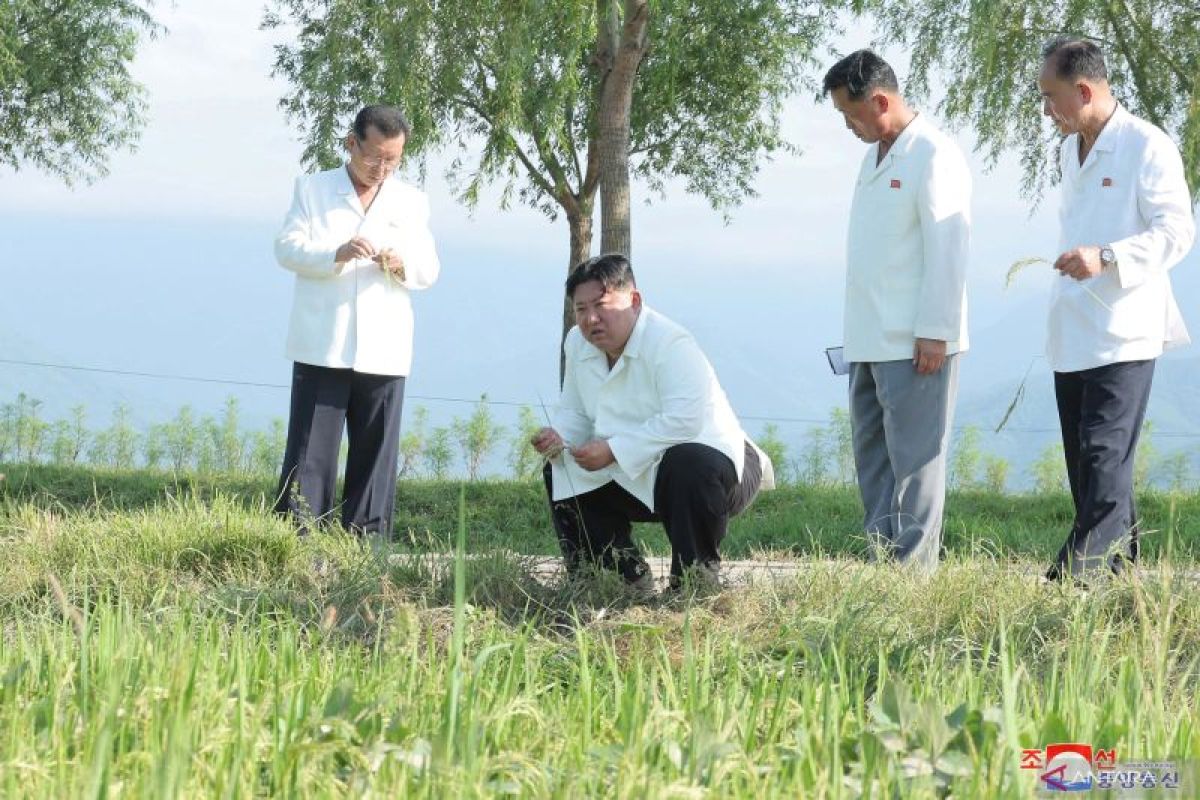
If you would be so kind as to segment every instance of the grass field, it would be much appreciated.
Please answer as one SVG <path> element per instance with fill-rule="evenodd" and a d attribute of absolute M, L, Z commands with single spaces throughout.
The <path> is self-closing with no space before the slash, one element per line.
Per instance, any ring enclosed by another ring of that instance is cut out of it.
<path fill-rule="evenodd" d="M 488 484 L 466 486 L 461 528 L 458 485 L 403 485 L 402 550 L 461 548 L 483 556 L 452 562 L 388 559 L 389 552 L 334 534 L 301 540 L 265 510 L 264 486 L 212 481 L 164 488 L 162 476 L 8 468 L 0 497 L 0 791 L 5 797 L 475 797 L 1030 797 L 1037 779 L 1020 765 L 1022 750 L 1068 740 L 1117 750 L 1119 760 L 1200 761 L 1200 584 L 1188 574 L 1197 568 L 1196 497 L 1143 499 L 1154 555 L 1140 576 L 1081 591 L 1040 584 L 1030 577 L 1061 537 L 1066 497 L 953 497 L 946 561 L 934 582 L 856 559 L 854 497 L 845 490 L 792 489 L 766 496 L 731 534 L 730 553 L 787 552 L 803 564 L 795 580 L 740 586 L 703 602 L 640 602 L 603 578 L 581 587 L 537 582 L 524 555 L 552 551 L 536 485 Z M 1198 797 L 1194 782 L 1164 796 Z"/>
<path fill-rule="evenodd" d="M 551 530 L 544 492 L 539 483 L 402 481 L 398 493 L 396 531 L 398 546 L 418 550 L 449 550 L 457 527 L 460 487 L 467 495 L 468 549 L 479 551 L 506 548 L 522 554 L 557 554 L 557 546 Z M 248 478 L 177 476 L 166 473 L 20 465 L 0 468 L 8 476 L 0 485 L 0 499 L 77 509 L 96 506 L 127 511 L 150 508 L 169 498 L 226 496 L 243 508 L 258 510 L 271 506 L 273 481 Z M 761 494 L 747 512 L 734 520 L 722 551 L 728 558 L 746 558 L 756 554 L 858 556 L 865 550 L 860 536 L 861 508 L 855 488 L 788 486 Z M 943 543 L 948 553 L 1049 560 L 1056 553 L 1071 523 L 1071 503 L 1066 494 L 996 494 L 971 492 L 952 493 L 948 501 Z M 1200 495 L 1152 492 L 1139 497 L 1138 507 L 1143 529 L 1143 554 L 1151 563 L 1166 554 L 1183 561 L 1200 561 Z M 667 542 L 658 525 L 636 526 L 641 540 L 652 552 L 666 553 Z"/>

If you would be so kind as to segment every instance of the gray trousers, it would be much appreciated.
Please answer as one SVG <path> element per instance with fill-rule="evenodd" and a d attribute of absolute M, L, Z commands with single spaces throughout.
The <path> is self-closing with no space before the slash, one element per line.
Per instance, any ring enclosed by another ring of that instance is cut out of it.
<path fill-rule="evenodd" d="M 400 427 L 405 377 L 376 375 L 298 363 L 294 364 L 288 434 L 275 511 L 292 516 L 306 533 L 312 525 L 333 522 L 340 446 L 344 429 L 348 436 L 348 452 L 340 519 L 346 530 L 391 536 L 398 469 Z"/>
<path fill-rule="evenodd" d="M 919 375 L 910 360 L 850 363 L 850 413 L 857 478 L 865 512 L 864 523 L 870 555 L 875 559 L 894 558 L 931 574 L 938 566 L 946 482 L 946 461 L 957 391 L 958 357 L 951 354 L 937 374 Z"/>

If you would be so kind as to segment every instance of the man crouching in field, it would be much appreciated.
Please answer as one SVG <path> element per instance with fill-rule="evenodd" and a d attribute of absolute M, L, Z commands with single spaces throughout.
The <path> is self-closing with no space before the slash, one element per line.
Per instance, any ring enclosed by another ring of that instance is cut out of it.
<path fill-rule="evenodd" d="M 632 522 L 662 521 L 672 547 L 671 588 L 681 587 L 685 576 L 699 588 L 719 587 L 719 547 L 730 519 L 748 506 L 760 489 L 774 487 L 771 461 L 745 435 L 711 366 L 689 332 L 643 304 L 629 261 L 620 254 L 607 254 L 582 262 L 569 276 L 565 290 L 572 301 L 577 324 L 565 337 L 565 380 L 552 427 L 543 428 L 530 440 L 535 449 L 550 460 L 544 473 L 555 528 L 569 574 L 590 563 L 615 570 L 641 591 L 654 586 L 650 568 L 631 539 Z"/>

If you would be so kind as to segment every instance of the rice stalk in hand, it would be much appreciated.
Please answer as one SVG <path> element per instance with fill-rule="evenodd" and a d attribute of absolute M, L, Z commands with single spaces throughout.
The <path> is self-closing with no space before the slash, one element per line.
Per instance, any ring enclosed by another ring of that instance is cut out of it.
<path fill-rule="evenodd" d="M 1011 265 L 1006 274 L 1004 288 L 1007 289 L 1011 286 L 1015 278 L 1023 269 L 1034 264 L 1041 263 L 1049 265 L 1052 262 L 1040 257 L 1029 257 L 1018 260 Z M 1107 310 L 1112 312 L 1113 310 L 1111 306 L 1091 289 L 1088 285 L 1080 283 L 1082 289 L 1098 303 Z"/>
<path fill-rule="evenodd" d="M 389 248 L 379 252 L 371 258 L 379 267 L 386 277 L 388 284 L 394 287 L 402 287 L 406 276 L 403 262 L 397 254 Z M 392 266 L 392 260 L 399 262 L 396 266 Z"/>
<path fill-rule="evenodd" d="M 1004 289 L 1010 288 L 1015 278 L 1019 272 L 1025 268 L 1034 264 L 1041 263 L 1050 264 L 1046 259 L 1039 257 L 1029 257 L 1018 260 L 1011 265 L 1006 274 Z"/>

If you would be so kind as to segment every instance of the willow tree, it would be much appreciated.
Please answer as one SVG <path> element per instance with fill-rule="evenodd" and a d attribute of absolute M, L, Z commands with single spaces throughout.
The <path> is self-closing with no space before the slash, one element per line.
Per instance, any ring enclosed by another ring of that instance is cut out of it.
<path fill-rule="evenodd" d="M 1043 44 L 1057 35 L 1080 35 L 1092 38 L 1105 50 L 1114 92 L 1124 105 L 1172 134 L 1180 143 L 1192 191 L 1200 193 L 1200 6 L 1193 0 L 949 0 L 859 0 L 857 10 L 874 14 L 884 35 L 911 50 L 911 69 L 907 88 L 918 96 L 928 93 L 932 79 L 946 84 L 940 110 L 949 123 L 969 125 L 978 137 L 979 148 L 993 165 L 1004 151 L 1018 151 L 1024 168 L 1023 191 L 1035 198 L 1056 175 L 1058 137 L 1043 120 L 1037 82 Z"/>
<path fill-rule="evenodd" d="M 114 151 L 134 146 L 144 123 L 145 89 L 128 72 L 140 44 L 161 30 L 148 11 L 152 3 L 129 0 L 4 0 L 0 5 L 0 165 L 18 170 L 31 165 L 69 183 L 79 180 L 89 182 L 107 174 L 109 158 Z"/>
<path fill-rule="evenodd" d="M 501 185 L 501 207 L 519 200 L 553 219 L 566 217 L 569 235 L 567 269 L 591 254 L 596 199 L 604 183 L 603 249 L 630 252 L 630 179 L 637 176 L 658 192 L 674 178 L 724 212 L 753 194 L 752 182 L 763 160 L 786 145 L 779 132 L 782 100 L 795 89 L 833 17 L 831 5 L 813 0 L 543 0 L 274 0 L 266 26 L 287 26 L 295 38 L 277 48 L 276 70 L 291 86 L 281 105 L 304 131 L 306 163 L 317 167 L 339 162 L 339 140 L 356 108 L 367 101 L 399 102 L 416 123 L 408 151 L 415 158 L 444 147 L 458 148 L 448 174 L 468 206 L 476 206 L 485 184 Z M 570 318 L 564 306 L 564 333 Z"/>

